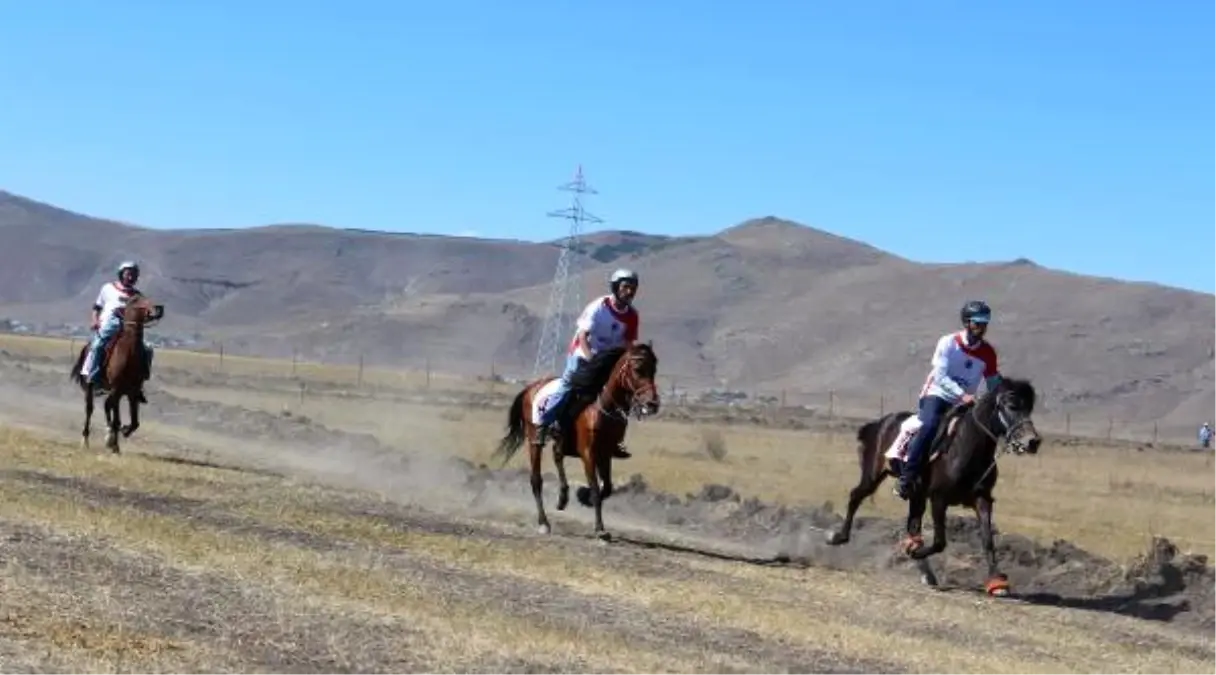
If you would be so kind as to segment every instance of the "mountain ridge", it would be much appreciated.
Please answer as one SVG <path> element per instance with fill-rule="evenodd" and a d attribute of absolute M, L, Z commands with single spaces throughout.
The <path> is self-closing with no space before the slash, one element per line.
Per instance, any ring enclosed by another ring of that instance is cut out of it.
<path fill-rule="evenodd" d="M 685 385 L 808 389 L 865 395 L 875 390 L 902 391 L 922 381 L 934 340 L 956 324 L 957 307 L 974 296 L 988 300 L 996 313 L 992 336 L 1006 371 L 1033 379 L 1049 401 L 1141 419 L 1186 421 L 1216 406 L 1212 351 L 1216 306 L 1213 295 L 1152 282 L 1119 280 L 1042 267 L 1026 259 L 949 263 L 917 263 L 853 239 L 769 215 L 748 220 L 706 235 L 677 237 L 611 229 L 584 235 L 577 253 L 584 298 L 606 292 L 606 277 L 614 267 L 627 266 L 640 271 L 643 337 L 656 339 L 663 370 Z M 170 307 L 161 331 L 223 341 L 233 350 L 276 357 L 296 352 L 318 358 L 398 365 L 427 361 L 437 369 L 484 375 L 492 361 L 499 372 L 530 373 L 561 240 L 531 241 L 345 229 L 312 224 L 275 224 L 253 228 L 157 230 L 90 216 L 0 190 L 0 315 L 20 321 L 82 323 L 98 286 L 111 276 L 115 262 L 132 256 L 144 263 L 144 288 Z"/>

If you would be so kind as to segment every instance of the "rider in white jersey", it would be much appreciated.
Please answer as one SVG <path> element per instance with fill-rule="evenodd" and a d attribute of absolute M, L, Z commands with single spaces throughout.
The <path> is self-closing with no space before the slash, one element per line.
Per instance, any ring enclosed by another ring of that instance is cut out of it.
<path fill-rule="evenodd" d="M 105 284 L 100 290 L 92 308 L 91 327 L 94 332 L 87 355 L 82 365 L 81 375 L 85 376 L 87 381 L 99 386 L 105 347 L 121 328 L 121 314 L 129 299 L 141 293 L 136 286 L 140 273 L 139 265 L 131 261 L 121 263 L 117 270 L 117 280 Z M 144 347 L 147 363 L 146 372 L 150 373 L 153 351 L 152 347 L 145 342 Z M 138 395 L 141 403 L 148 403 L 141 389 Z"/>
<path fill-rule="evenodd" d="M 565 367 L 557 390 L 542 415 L 537 437 L 538 441 L 543 444 L 551 425 L 557 420 L 569 391 L 571 377 L 596 354 L 604 350 L 629 346 L 637 341 L 639 332 L 639 313 L 632 303 L 638 289 L 639 279 L 636 273 L 627 269 L 619 269 L 610 276 L 609 283 L 611 293 L 592 300 L 585 308 L 576 322 L 575 334 L 570 345 Z M 614 453 L 616 457 L 627 458 L 632 455 L 619 446 Z"/>
<path fill-rule="evenodd" d="M 938 340 L 932 359 L 932 368 L 920 393 L 918 417 L 921 425 L 910 442 L 900 476 L 897 494 L 905 500 L 909 498 L 922 467 L 922 463 L 935 436 L 942 416 L 953 406 L 972 402 L 981 382 L 986 382 L 990 391 L 1000 382 L 996 349 L 984 339 L 991 317 L 991 309 L 983 301 L 972 301 L 965 304 L 959 313 L 964 329 L 943 336 Z"/>

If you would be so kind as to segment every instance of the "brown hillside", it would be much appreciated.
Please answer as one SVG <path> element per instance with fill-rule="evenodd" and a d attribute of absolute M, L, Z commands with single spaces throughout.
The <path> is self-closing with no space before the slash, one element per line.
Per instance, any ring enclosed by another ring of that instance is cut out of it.
<path fill-rule="evenodd" d="M 1216 407 L 1213 377 L 1214 296 L 1162 286 L 1089 277 L 1041 268 L 1029 262 L 945 265 L 917 264 L 858 242 L 769 216 L 709 236 L 672 238 L 635 232 L 596 232 L 584 241 L 583 278 L 585 296 L 604 292 L 604 279 L 612 268 L 626 264 L 642 273 L 643 334 L 656 341 L 664 371 L 685 385 L 784 388 L 864 395 L 879 391 L 905 391 L 923 378 L 934 338 L 953 326 L 957 308 L 966 298 L 985 297 L 997 311 L 992 337 L 1008 373 L 1033 378 L 1049 404 L 1189 427 Z M 91 218 L 0 192 L 0 248 L 10 252 L 0 273 L 0 314 L 23 320 L 81 321 L 95 290 L 119 258 L 136 257 L 146 264 L 145 287 L 171 307 L 162 330 L 222 339 L 231 350 L 282 356 L 297 348 L 307 357 L 418 365 L 426 358 L 436 370 L 483 374 L 494 364 L 499 372 L 524 374 L 531 368 L 557 250 L 554 244 L 350 231 L 313 226 L 275 226 L 245 230 L 153 231 Z M 32 251 L 17 247 L 37 240 Z"/>

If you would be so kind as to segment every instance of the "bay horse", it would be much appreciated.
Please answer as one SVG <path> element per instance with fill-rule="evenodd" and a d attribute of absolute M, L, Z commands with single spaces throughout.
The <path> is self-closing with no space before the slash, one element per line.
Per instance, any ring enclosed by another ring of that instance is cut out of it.
<path fill-rule="evenodd" d="M 1018 455 L 1037 453 L 1042 440 L 1031 420 L 1037 392 L 1028 381 L 1004 377 L 996 388 L 970 403 L 953 407 L 944 415 L 928 450 L 929 456 L 909 502 L 906 536 L 901 545 L 904 553 L 917 562 L 922 582 L 932 587 L 938 584 L 927 558 L 946 549 L 946 515 L 950 506 L 967 506 L 974 510 L 979 521 L 981 542 L 988 564 L 986 590 L 990 595 L 1004 596 L 1009 594 L 1008 578 L 998 569 L 992 531 L 993 491 L 998 479 L 997 458 L 1001 451 L 998 443 L 1003 440 L 1006 448 Z M 900 410 L 862 424 L 857 434 L 861 481 L 850 491 L 846 515 L 841 528 L 828 534 L 828 544 L 839 545 L 849 541 L 855 514 L 863 500 L 871 496 L 887 476 L 898 477 L 902 460 L 886 458 L 885 452 L 900 433 L 901 424 L 916 413 Z M 935 537 L 930 547 L 925 547 L 921 530 L 927 500 L 930 504 Z"/>
<path fill-rule="evenodd" d="M 623 440 L 630 414 L 640 417 L 657 414 L 661 402 L 655 381 L 658 361 L 650 342 L 598 352 L 571 379 L 564 412 L 559 415 L 557 427 L 551 435 L 553 456 L 560 484 L 556 508 L 560 511 L 567 507 L 569 496 L 569 488 L 563 462 L 566 456 L 581 458 L 587 483 L 576 492 L 582 506 L 595 508 L 595 536 L 604 541 L 610 540 L 602 520 L 602 502 L 613 493 L 612 462 L 613 452 Z M 543 535 L 552 531 L 543 506 L 542 448 L 533 419 L 533 400 L 557 377 L 547 376 L 530 382 L 516 396 L 508 412 L 507 431 L 494 454 L 503 457 L 502 464 L 506 464 L 524 442 L 528 442 L 531 471 L 531 487 L 536 506 L 538 530 Z"/>
<path fill-rule="evenodd" d="M 119 315 L 121 322 L 119 330 L 104 349 L 102 356 L 103 389 L 106 393 L 104 408 L 108 430 L 105 446 L 117 455 L 120 451 L 118 437 L 121 421 L 119 404 L 124 395 L 129 404 L 130 424 L 121 427 L 122 436 L 129 437 L 139 428 L 139 404 L 143 384 L 148 375 L 147 355 L 144 350 L 144 330 L 146 325 L 164 317 L 164 305 L 154 305 L 146 296 L 138 295 L 129 299 Z M 85 419 L 82 432 L 82 448 L 89 449 L 90 423 L 98 388 L 80 372 L 91 343 L 86 342 L 79 354 L 71 372 L 72 379 L 80 385 L 85 397 Z"/>

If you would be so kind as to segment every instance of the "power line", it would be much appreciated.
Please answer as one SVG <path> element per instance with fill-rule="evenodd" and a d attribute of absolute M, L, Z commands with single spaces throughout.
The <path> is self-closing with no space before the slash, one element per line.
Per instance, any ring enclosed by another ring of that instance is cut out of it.
<path fill-rule="evenodd" d="M 580 252 L 581 236 L 587 224 L 602 224 L 603 220 L 585 210 L 582 201 L 583 195 L 599 193 L 587 184 L 580 163 L 572 181 L 561 186 L 557 189 L 573 193 L 572 204 L 568 208 L 548 212 L 546 216 L 568 220 L 570 224 L 567 235 L 560 245 L 560 251 L 551 287 L 550 298 L 534 364 L 533 377 L 553 372 L 556 367 L 560 373 L 560 360 L 573 330 L 573 324 L 582 308 L 583 301 L 580 268 Z"/>

